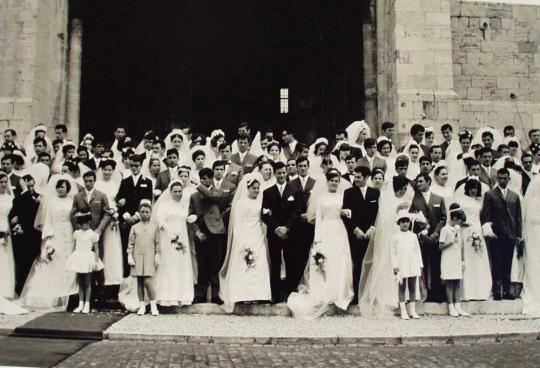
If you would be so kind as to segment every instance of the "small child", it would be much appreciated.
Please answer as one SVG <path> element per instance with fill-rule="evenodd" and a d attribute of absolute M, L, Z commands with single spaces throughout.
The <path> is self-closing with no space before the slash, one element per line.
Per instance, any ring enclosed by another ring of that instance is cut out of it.
<path fill-rule="evenodd" d="M 105 267 L 99 257 L 99 250 L 98 245 L 99 235 L 90 228 L 90 223 L 92 218 L 90 213 L 79 213 L 74 216 L 76 223 L 80 225 L 81 229 L 75 231 L 73 235 L 75 243 L 74 251 L 68 258 L 66 262 L 66 270 L 76 272 L 79 286 L 79 305 L 73 312 L 86 314 L 90 312 L 90 300 L 92 284 L 91 281 L 92 272 L 101 270 Z"/>
<path fill-rule="evenodd" d="M 463 242 L 462 227 L 466 220 L 466 216 L 457 203 L 452 203 L 449 208 L 450 219 L 449 223 L 442 228 L 439 240 L 439 247 L 442 251 L 441 258 L 441 280 L 445 280 L 449 315 L 453 317 L 464 316 L 470 315 L 462 310 L 460 302 L 461 282 L 463 275 Z"/>
<path fill-rule="evenodd" d="M 410 231 L 411 215 L 407 210 L 402 210 L 398 212 L 397 221 L 400 231 L 392 236 L 391 243 L 391 260 L 393 271 L 399 285 L 399 294 L 398 292 L 401 319 L 409 319 L 409 315 L 406 308 L 405 292 L 408 284 L 410 316 L 415 319 L 420 318 L 415 309 L 416 299 L 416 286 L 422 271 L 423 265 L 420 248 L 417 235 Z"/>
<path fill-rule="evenodd" d="M 140 222 L 132 226 L 130 231 L 128 247 L 127 251 L 128 255 L 128 263 L 131 267 L 131 276 L 137 277 L 137 290 L 139 301 L 139 306 L 138 315 L 144 315 L 146 310 L 144 299 L 145 288 L 150 300 L 151 312 L 154 316 L 159 315 L 155 298 L 155 291 L 152 283 L 152 279 L 160 262 L 160 244 L 159 229 L 156 224 L 150 221 L 152 208 L 150 200 L 142 200 L 139 207 Z"/>

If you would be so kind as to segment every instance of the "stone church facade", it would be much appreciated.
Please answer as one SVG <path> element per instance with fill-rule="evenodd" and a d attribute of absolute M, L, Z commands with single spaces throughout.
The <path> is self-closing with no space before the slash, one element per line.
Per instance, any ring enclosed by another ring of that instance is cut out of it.
<path fill-rule="evenodd" d="M 540 127 L 540 6 L 448 0 L 371 0 L 363 26 L 364 77 L 365 99 L 357 102 L 364 104 L 366 122 L 376 129 L 383 120 L 397 122 L 400 132 L 406 132 L 412 122 L 419 121 L 437 128 L 444 122 L 452 122 L 456 128 L 475 128 L 488 125 L 499 127 L 512 123 L 518 131 L 527 131 L 533 127 Z M 22 137 L 37 123 L 44 123 L 50 126 L 60 123 L 68 124 L 72 138 L 79 137 L 79 122 L 82 43 L 84 25 L 81 20 L 70 15 L 70 0 L 1 0 L 0 5 L 0 129 L 15 128 Z"/>

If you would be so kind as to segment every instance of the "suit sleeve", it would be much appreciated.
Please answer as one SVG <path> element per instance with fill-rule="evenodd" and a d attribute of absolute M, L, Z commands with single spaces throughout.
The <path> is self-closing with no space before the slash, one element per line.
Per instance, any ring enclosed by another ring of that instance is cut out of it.
<path fill-rule="evenodd" d="M 516 194 L 517 199 L 516 206 L 515 223 L 516 229 L 516 233 L 517 237 L 522 238 L 522 214 L 521 203 L 521 199 Z"/>
<path fill-rule="evenodd" d="M 344 209 L 348 209 L 352 211 L 350 191 L 347 189 L 344 193 L 343 199 L 343 203 L 342 208 Z M 357 226 L 354 223 L 352 219 L 345 216 L 342 216 L 342 220 L 343 220 L 347 229 L 352 233 Z"/>
<path fill-rule="evenodd" d="M 445 204 L 444 199 L 441 199 L 441 205 L 440 203 L 441 213 L 441 217 L 437 226 L 433 233 L 434 233 L 437 235 L 439 235 L 441 231 L 441 230 L 445 225 L 447 221 L 447 217 Z"/>
<path fill-rule="evenodd" d="M 196 189 L 201 194 L 204 199 L 207 199 L 214 203 L 218 203 L 224 199 L 226 194 L 222 191 L 214 188 L 210 189 L 201 184 L 199 184 Z"/>
<path fill-rule="evenodd" d="M 288 220 L 287 221 L 285 226 L 290 230 L 299 220 L 300 218 L 300 199 L 298 193 L 294 192 L 293 196 L 294 200 L 294 204 L 292 212 L 291 212 Z"/>
<path fill-rule="evenodd" d="M 190 229 L 195 233 L 199 231 L 200 231 L 199 222 L 203 220 L 203 215 L 196 203 L 192 195 L 190 198 L 190 200 L 188 212 L 188 216 L 193 215 L 197 216 L 197 220 L 193 223 L 192 224 L 188 224 L 188 228 L 192 228 Z"/>
<path fill-rule="evenodd" d="M 265 209 L 270 209 L 271 207 L 271 201 L 269 197 L 269 193 L 265 190 L 263 193 L 263 198 L 261 210 L 261 217 L 263 222 L 267 225 L 269 234 L 270 233 L 274 233 L 275 230 L 279 225 L 273 218 L 271 214 L 265 214 Z"/>
<path fill-rule="evenodd" d="M 490 194 L 489 192 L 485 194 L 482 207 L 480 216 L 482 225 L 486 224 L 484 223 L 492 222 L 492 203 Z"/>
<path fill-rule="evenodd" d="M 70 219 L 74 230 L 79 229 L 79 225 L 76 223 L 75 218 L 75 214 L 79 211 L 78 204 L 78 195 L 75 195 L 73 199 L 73 203 L 72 208 L 70 214 Z"/>
<path fill-rule="evenodd" d="M 101 195 L 101 205 L 103 213 L 103 215 L 99 224 L 96 230 L 100 230 L 102 232 L 104 231 L 110 220 L 110 215 L 109 213 L 110 209 L 108 201 L 108 199 L 105 194 Z"/>

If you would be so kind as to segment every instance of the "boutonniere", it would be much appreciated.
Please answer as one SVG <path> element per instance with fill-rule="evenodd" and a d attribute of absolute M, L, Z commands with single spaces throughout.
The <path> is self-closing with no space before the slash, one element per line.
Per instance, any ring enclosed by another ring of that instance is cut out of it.
<path fill-rule="evenodd" d="M 294 201 L 294 197 L 292 195 L 288 197 L 287 200 L 288 201 Z"/>
<path fill-rule="evenodd" d="M 235 171 L 232 171 L 228 174 L 236 176 L 237 175 L 239 174 Z"/>
<path fill-rule="evenodd" d="M 263 208 L 262 211 L 263 214 L 266 215 L 270 214 L 271 212 L 271 210 L 267 208 Z"/>
<path fill-rule="evenodd" d="M 197 220 L 197 216 L 194 214 L 187 216 L 187 223 L 192 224 L 196 222 Z"/>

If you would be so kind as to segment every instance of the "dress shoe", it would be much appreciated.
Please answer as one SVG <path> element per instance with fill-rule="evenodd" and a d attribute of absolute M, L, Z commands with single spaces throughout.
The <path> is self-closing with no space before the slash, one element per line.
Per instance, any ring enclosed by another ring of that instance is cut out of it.
<path fill-rule="evenodd" d="M 497 294 L 499 293 L 493 295 L 493 299 L 496 301 L 498 301 L 502 300 L 502 298 L 501 294 Z"/>
<path fill-rule="evenodd" d="M 193 300 L 193 304 L 198 304 L 205 303 L 207 302 L 206 298 L 201 297 L 197 297 Z"/>
<path fill-rule="evenodd" d="M 516 299 L 515 296 L 510 293 L 504 293 L 503 295 L 503 299 L 508 300 L 514 300 Z"/>
<path fill-rule="evenodd" d="M 218 297 L 214 297 L 211 299 L 211 303 L 219 305 L 222 305 L 223 303 L 223 301 Z"/>

